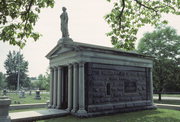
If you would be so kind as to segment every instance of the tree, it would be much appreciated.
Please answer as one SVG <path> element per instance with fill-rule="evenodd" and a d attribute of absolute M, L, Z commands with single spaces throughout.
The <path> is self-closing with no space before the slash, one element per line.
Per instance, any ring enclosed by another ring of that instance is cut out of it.
<path fill-rule="evenodd" d="M 149 55 L 154 57 L 153 79 L 155 89 L 159 94 L 159 100 L 161 100 L 161 92 L 171 90 L 169 91 L 180 90 L 180 86 L 178 85 L 180 80 L 180 73 L 179 75 L 180 69 L 180 37 L 178 34 L 177 36 L 176 30 L 170 27 L 160 27 L 153 31 L 154 32 L 144 34 L 144 36 L 140 41 L 139 45 L 138 46 L 138 52 L 142 53 L 143 54 Z M 170 83 L 171 85 L 171 87 L 169 87 L 171 89 L 167 89 L 168 87 Z"/>
<path fill-rule="evenodd" d="M 19 82 L 22 87 L 29 87 L 30 83 L 30 81 L 27 74 L 26 74 L 28 71 L 28 62 L 24 60 L 24 59 L 23 55 L 18 52 L 13 51 L 13 52 L 10 51 L 4 64 L 6 71 L 7 76 L 6 81 L 7 79 L 8 87 L 11 89 L 17 89 L 18 73 L 18 71 L 20 75 L 20 79 L 19 81 L 21 82 Z"/>
<path fill-rule="evenodd" d="M 39 88 L 41 90 L 49 90 L 49 85 L 50 77 L 49 73 L 46 73 L 46 75 L 39 74 L 41 75 L 38 76 L 38 80 L 33 83 L 34 85 L 34 87 Z"/>
<path fill-rule="evenodd" d="M 41 11 L 42 8 L 51 7 L 55 6 L 54 5 L 54 0 L 1 0 L 0 3 L 0 40 L 4 42 L 9 42 L 9 44 L 13 45 L 17 45 L 21 47 L 25 46 L 26 43 L 29 37 L 36 41 L 40 36 L 40 34 L 36 32 L 34 32 L 34 26 L 36 23 L 38 19 L 38 15 Z"/>
<path fill-rule="evenodd" d="M 136 35 L 138 31 L 138 29 L 146 24 L 154 25 L 156 26 L 160 24 L 158 23 L 167 23 L 167 21 L 165 20 L 161 20 L 162 13 L 163 14 L 171 13 L 173 14 L 180 15 L 180 1 L 178 0 L 108 0 L 106 1 L 113 2 L 113 8 L 110 13 L 105 16 L 105 19 L 110 26 L 111 27 L 111 31 L 107 34 L 111 39 L 112 44 L 117 48 L 121 48 L 127 50 L 133 50 L 135 46 L 134 47 L 134 43 L 137 39 Z"/>
<path fill-rule="evenodd" d="M 5 79 L 6 79 L 4 74 L 1 72 L 0 73 L 0 89 L 4 89 L 6 86 L 7 85 Z"/>

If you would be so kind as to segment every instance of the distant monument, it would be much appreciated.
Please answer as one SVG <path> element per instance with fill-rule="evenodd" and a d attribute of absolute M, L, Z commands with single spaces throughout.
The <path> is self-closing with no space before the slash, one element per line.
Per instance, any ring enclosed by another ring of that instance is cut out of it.
<path fill-rule="evenodd" d="M 40 90 L 38 90 L 40 89 L 36 90 L 36 94 L 35 99 L 37 100 L 41 100 L 40 94 Z"/>
<path fill-rule="evenodd" d="M 25 98 L 25 92 L 26 91 L 22 90 L 19 95 L 19 98 Z"/>
<path fill-rule="evenodd" d="M 62 38 L 60 39 L 58 43 L 60 43 L 66 41 L 67 42 L 68 41 L 72 42 L 72 39 L 69 38 L 68 24 L 68 15 L 66 11 L 67 10 L 66 7 L 62 7 L 62 9 L 63 13 L 60 15 L 61 25 Z"/>
<path fill-rule="evenodd" d="M 3 96 L 6 96 L 7 94 L 7 90 L 5 89 L 3 89 Z"/>

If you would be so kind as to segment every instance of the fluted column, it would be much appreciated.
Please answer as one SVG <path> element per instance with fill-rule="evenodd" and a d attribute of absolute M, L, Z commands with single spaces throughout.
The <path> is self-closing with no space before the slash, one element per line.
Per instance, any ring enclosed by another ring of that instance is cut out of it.
<path fill-rule="evenodd" d="M 153 105 L 153 79 L 152 72 L 153 68 L 150 68 L 150 99 Z"/>
<path fill-rule="evenodd" d="M 62 98 L 62 91 L 61 93 L 62 89 L 62 68 L 60 67 L 58 67 L 58 71 L 57 82 L 57 108 L 56 106 L 57 109 L 61 108 Z"/>
<path fill-rule="evenodd" d="M 53 94 L 53 108 L 56 108 L 57 104 L 57 68 L 55 66 L 54 71 L 54 81 Z"/>
<path fill-rule="evenodd" d="M 63 101 L 64 99 L 64 93 L 65 95 L 64 90 L 64 80 L 63 82 L 64 78 L 64 74 L 63 76 L 64 72 L 64 71 L 62 67 L 61 73 L 63 74 L 61 76 L 62 78 L 61 86 L 62 84 L 61 89 L 61 96 L 62 100 L 61 98 L 62 102 L 61 103 L 65 102 Z"/>
<path fill-rule="evenodd" d="M 53 105 L 53 80 L 54 82 L 53 78 L 54 76 L 53 72 L 54 74 L 53 68 L 50 68 L 50 99 L 49 103 L 48 108 L 51 108 Z"/>
<path fill-rule="evenodd" d="M 85 82 L 84 67 L 84 62 L 80 62 L 79 65 L 79 111 L 78 109 L 77 113 L 82 114 L 86 114 L 87 113 L 85 109 Z"/>
<path fill-rule="evenodd" d="M 73 66 L 73 108 L 72 112 L 76 112 L 77 111 L 78 103 L 78 73 L 79 75 L 78 70 L 78 65 L 76 62 Z"/>
<path fill-rule="evenodd" d="M 69 111 L 69 113 L 72 109 L 72 66 L 70 63 L 68 66 L 68 106 L 67 111 Z"/>

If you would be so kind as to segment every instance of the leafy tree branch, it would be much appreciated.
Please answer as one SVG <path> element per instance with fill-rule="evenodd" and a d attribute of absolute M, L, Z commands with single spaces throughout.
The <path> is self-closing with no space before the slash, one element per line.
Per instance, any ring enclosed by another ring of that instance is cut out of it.
<path fill-rule="evenodd" d="M 24 47 L 27 41 L 27 40 L 32 39 L 35 41 L 38 40 L 41 35 L 37 32 L 34 31 L 34 27 L 38 19 L 39 15 L 39 14 L 43 8 L 52 7 L 54 6 L 54 0 L 1 0 L 0 3 L 0 41 L 7 42 L 12 45 L 17 45 L 21 47 L 22 48 Z"/>
<path fill-rule="evenodd" d="M 136 35 L 139 29 L 140 28 L 147 24 L 149 24 L 156 27 L 161 24 L 167 24 L 168 20 L 162 20 L 162 14 L 166 14 L 171 13 L 176 15 L 180 15 L 180 1 L 177 1 L 163 0 L 162 1 L 156 0 L 108 0 L 106 1 L 113 2 L 113 8 L 110 13 L 105 16 L 105 19 L 110 26 L 111 27 L 111 31 L 107 33 L 107 36 L 109 36 L 111 40 L 111 41 L 115 48 L 120 48 L 126 50 L 133 50 L 135 47 L 135 42 L 137 39 Z"/>

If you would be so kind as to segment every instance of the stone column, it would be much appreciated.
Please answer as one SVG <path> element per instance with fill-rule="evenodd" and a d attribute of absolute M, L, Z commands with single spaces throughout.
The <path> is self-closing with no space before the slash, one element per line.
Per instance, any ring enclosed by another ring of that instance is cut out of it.
<path fill-rule="evenodd" d="M 153 105 L 153 79 L 152 72 L 153 68 L 150 68 L 150 99 Z"/>
<path fill-rule="evenodd" d="M 54 71 L 54 81 L 53 94 L 53 108 L 56 108 L 57 104 L 57 68 L 55 66 Z"/>
<path fill-rule="evenodd" d="M 69 113 L 72 109 L 72 66 L 70 63 L 68 66 L 68 106 L 67 110 Z"/>
<path fill-rule="evenodd" d="M 0 96 L 0 122 L 11 122 L 11 120 L 9 116 L 9 105 L 11 104 L 11 100 L 6 96 Z"/>
<path fill-rule="evenodd" d="M 61 108 L 62 98 L 62 91 L 61 93 L 62 89 L 62 68 L 60 67 L 58 67 L 58 72 L 57 83 L 58 81 L 57 86 L 57 108 L 56 106 L 57 109 Z"/>
<path fill-rule="evenodd" d="M 85 109 L 85 82 L 84 67 L 84 62 L 80 62 L 79 65 L 79 110 L 76 112 L 81 115 L 82 115 L 87 113 Z"/>
<path fill-rule="evenodd" d="M 73 108 L 72 112 L 75 113 L 77 111 L 78 105 L 78 73 L 79 75 L 78 70 L 78 65 L 76 62 L 73 66 Z"/>
<path fill-rule="evenodd" d="M 54 76 L 53 72 L 54 74 L 53 68 L 50 68 L 50 99 L 49 103 L 48 108 L 51 108 L 53 105 L 53 80 L 54 82 L 53 78 Z"/>
<path fill-rule="evenodd" d="M 62 72 L 61 79 L 62 77 L 61 88 L 61 92 L 62 100 L 61 98 L 62 102 L 61 103 L 65 102 L 63 101 L 64 99 L 64 80 L 63 82 L 64 78 L 64 71 L 62 67 L 61 74 Z"/>

